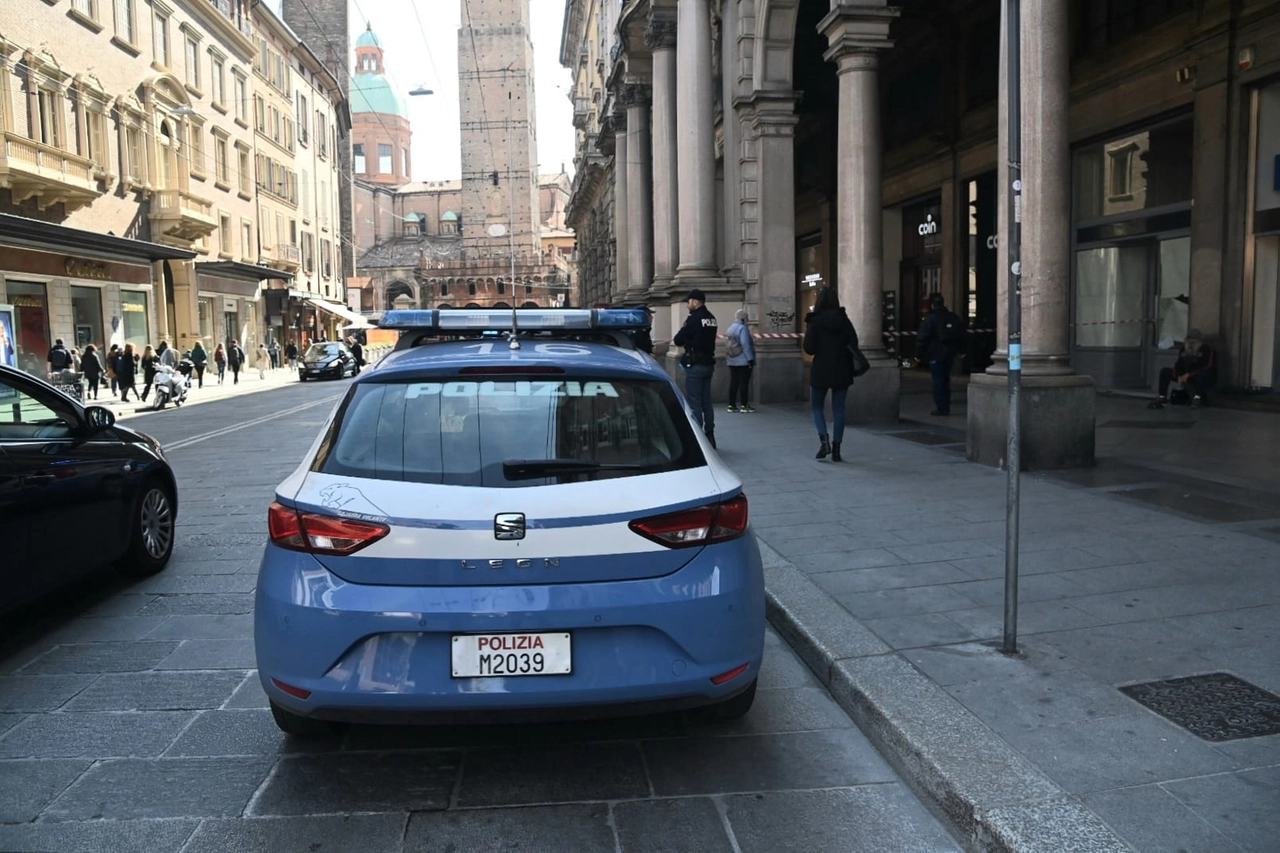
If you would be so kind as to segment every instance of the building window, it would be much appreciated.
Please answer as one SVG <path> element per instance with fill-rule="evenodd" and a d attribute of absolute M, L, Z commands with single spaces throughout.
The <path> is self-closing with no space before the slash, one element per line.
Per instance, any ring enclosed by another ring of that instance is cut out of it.
<path fill-rule="evenodd" d="M 306 96 L 299 91 L 295 96 L 297 129 L 298 142 L 304 145 L 308 144 L 309 140 L 309 113 Z"/>
<path fill-rule="evenodd" d="M 219 248 L 221 254 L 227 256 L 231 256 L 233 247 L 232 242 L 232 236 L 231 215 L 225 214 L 220 214 L 219 229 L 219 239 L 220 243 Z"/>
<path fill-rule="evenodd" d="M 468 291 L 469 295 L 476 295 L 477 289 L 475 282 L 468 282 Z"/>
<path fill-rule="evenodd" d="M 60 94 L 52 89 L 41 87 L 36 90 L 36 100 L 37 108 L 36 113 L 33 117 L 32 138 L 46 145 L 57 148 L 62 148 L 62 137 L 60 125 Z"/>
<path fill-rule="evenodd" d="M 367 163 L 363 144 L 358 143 L 353 145 L 353 171 L 357 174 L 366 174 Z"/>
<path fill-rule="evenodd" d="M 409 153 L 408 149 L 405 147 L 402 151 L 402 175 L 407 178 L 410 174 Z"/>
<path fill-rule="evenodd" d="M 505 294 L 506 290 L 506 283 L 502 280 L 498 280 L 496 285 L 497 289 L 497 293 L 500 295 Z"/>
<path fill-rule="evenodd" d="M 7 293 L 6 300 L 15 308 L 14 329 L 17 366 L 21 369 L 44 379 L 46 372 L 46 356 L 50 341 L 49 328 L 49 309 L 45 284 L 22 282 L 9 278 L 6 283 Z"/>
<path fill-rule="evenodd" d="M 1108 174 L 1107 181 L 1109 202 L 1131 199 L 1131 179 L 1133 156 L 1138 147 L 1135 143 L 1131 142 L 1107 151 L 1107 164 Z"/>
<path fill-rule="evenodd" d="M 230 172 L 228 138 L 215 130 L 214 134 L 216 181 L 222 189 L 230 189 Z"/>
<path fill-rule="evenodd" d="M 210 57 L 210 64 L 211 72 L 210 76 L 211 98 L 213 105 L 225 112 L 225 60 L 220 56 L 211 52 Z"/>
<path fill-rule="evenodd" d="M 72 10 L 82 19 L 94 22 L 98 22 L 98 0 L 72 0 Z"/>
<path fill-rule="evenodd" d="M 149 327 L 148 312 L 148 294 L 144 292 L 126 291 L 122 290 L 120 294 L 123 334 L 125 342 L 133 344 L 140 351 L 152 338 Z"/>
<path fill-rule="evenodd" d="M 254 242 L 253 237 L 253 224 L 248 220 L 242 219 L 241 226 L 241 246 L 242 252 L 241 256 L 246 260 L 251 260 L 253 255 Z"/>
<path fill-rule="evenodd" d="M 167 13 L 157 10 L 153 16 L 153 52 L 154 60 L 158 65 L 168 68 L 170 64 L 169 33 L 168 29 L 169 23 L 169 17 Z"/>
<path fill-rule="evenodd" d="M 447 282 L 443 281 L 440 284 L 440 296 L 448 296 L 449 292 L 449 286 Z"/>
<path fill-rule="evenodd" d="M 243 126 L 248 127 L 248 97 L 247 79 L 244 74 L 237 69 L 232 71 L 234 80 L 233 88 L 235 115 L 238 122 Z"/>
<path fill-rule="evenodd" d="M 188 87 L 199 91 L 201 86 L 200 71 L 200 52 L 199 39 L 184 26 L 184 60 L 185 82 Z"/>
<path fill-rule="evenodd" d="M 205 164 L 206 153 L 204 148 L 203 133 L 203 121 L 192 119 L 188 125 L 189 133 L 189 168 L 191 176 L 203 179 L 206 173 Z"/>
<path fill-rule="evenodd" d="M 315 263 L 315 253 L 314 236 L 308 232 L 303 232 L 302 237 L 301 249 L 302 265 L 305 273 L 310 274 L 314 273 Z"/>
<path fill-rule="evenodd" d="M 1195 0 L 1080 0 L 1077 5 L 1078 24 L 1077 29 L 1077 53 L 1081 55 L 1094 52 L 1133 35 L 1152 28 L 1167 19 L 1195 7 Z"/>
<path fill-rule="evenodd" d="M 324 278 L 332 278 L 332 245 L 328 239 L 321 239 L 321 273 Z"/>
<path fill-rule="evenodd" d="M 85 122 L 85 148 L 82 155 L 95 163 L 99 170 L 105 173 L 108 161 L 108 155 L 106 138 L 106 119 L 104 113 L 94 105 L 90 106 L 86 105 L 82 111 L 82 115 Z"/>
<path fill-rule="evenodd" d="M 315 134 L 319 147 L 319 157 L 328 157 L 328 134 L 326 130 L 327 126 L 327 119 L 324 113 L 316 110 L 315 117 Z"/>
<path fill-rule="evenodd" d="M 136 43 L 134 8 L 134 0 L 114 0 L 114 17 L 115 37 L 120 41 L 131 46 Z"/>
<path fill-rule="evenodd" d="M 240 194 L 247 199 L 251 194 L 251 165 L 249 149 L 241 143 L 236 143 L 238 159 L 238 186 Z"/>
<path fill-rule="evenodd" d="M 388 144 L 379 143 L 378 147 L 379 155 L 379 174 L 394 174 L 392 155 L 392 146 Z"/>
<path fill-rule="evenodd" d="M 265 133 L 267 124 L 267 110 L 264 98 L 259 95 L 254 95 L 254 113 L 255 129 L 260 133 Z"/>
<path fill-rule="evenodd" d="M 123 171 L 132 183 L 140 186 L 145 185 L 147 176 L 141 128 L 136 126 L 128 126 L 125 131 L 126 144 L 124 153 L 126 158 Z"/>

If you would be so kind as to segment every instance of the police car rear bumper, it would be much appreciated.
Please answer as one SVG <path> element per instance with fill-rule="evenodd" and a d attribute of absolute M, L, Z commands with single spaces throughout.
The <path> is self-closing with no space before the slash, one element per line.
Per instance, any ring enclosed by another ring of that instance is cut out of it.
<path fill-rule="evenodd" d="M 261 564 L 255 609 L 255 640 L 260 678 L 270 699 L 294 713 L 326 719 L 360 722 L 445 718 L 459 712 L 517 719 L 601 716 L 705 705 L 726 699 L 746 688 L 757 677 L 762 655 L 765 620 L 762 567 L 753 535 L 703 549 L 687 566 L 670 575 L 649 580 L 505 587 L 400 587 L 351 584 L 329 573 L 313 557 L 268 545 Z M 451 642 L 453 635 L 556 631 L 572 636 L 572 674 L 510 677 L 454 678 L 451 671 Z M 711 680 L 746 664 L 744 672 L 719 685 Z M 281 689 L 277 682 L 308 694 L 305 699 Z"/>

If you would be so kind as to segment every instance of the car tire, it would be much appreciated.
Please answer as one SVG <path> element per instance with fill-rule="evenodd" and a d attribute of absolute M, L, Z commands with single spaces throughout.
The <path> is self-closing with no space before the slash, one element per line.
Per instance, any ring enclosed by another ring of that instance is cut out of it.
<path fill-rule="evenodd" d="M 730 698 L 699 710 L 706 720 L 716 721 L 729 721 L 738 719 L 747 714 L 753 704 L 757 690 L 758 679 L 752 681 L 746 689 Z"/>
<path fill-rule="evenodd" d="M 285 734 L 298 737 L 316 737 L 332 734 L 339 730 L 339 724 L 331 721 L 311 718 L 299 715 L 285 709 L 269 699 L 271 713 L 279 729 Z"/>
<path fill-rule="evenodd" d="M 307 377 L 304 375 L 300 373 L 299 376 L 299 382 L 303 382 L 307 381 Z"/>
<path fill-rule="evenodd" d="M 153 476 L 143 482 L 129 517 L 130 541 L 126 554 L 117 565 L 118 572 L 130 577 L 145 577 L 153 575 L 164 569 L 171 556 L 176 536 L 176 514 L 172 487 L 159 477 Z"/>

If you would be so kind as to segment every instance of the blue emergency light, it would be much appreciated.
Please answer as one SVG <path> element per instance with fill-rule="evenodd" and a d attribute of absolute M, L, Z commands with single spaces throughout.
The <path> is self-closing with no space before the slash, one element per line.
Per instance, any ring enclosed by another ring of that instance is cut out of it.
<path fill-rule="evenodd" d="M 514 312 L 507 309 L 458 309 L 448 310 L 426 309 L 391 310 L 386 312 L 378 323 L 379 328 L 399 330 L 438 331 L 443 333 L 511 331 L 513 327 L 523 332 L 570 330 L 616 330 L 620 331 L 650 328 L 651 322 L 648 312 L 642 308 L 625 309 L 522 309 Z"/>

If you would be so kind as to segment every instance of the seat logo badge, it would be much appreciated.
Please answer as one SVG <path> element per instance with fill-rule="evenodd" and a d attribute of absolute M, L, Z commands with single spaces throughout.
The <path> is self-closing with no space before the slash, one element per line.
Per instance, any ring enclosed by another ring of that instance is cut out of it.
<path fill-rule="evenodd" d="M 520 540 L 525 538 L 526 526 L 526 521 L 524 513 L 500 513 L 495 516 L 494 525 L 494 534 L 496 540 Z"/>

